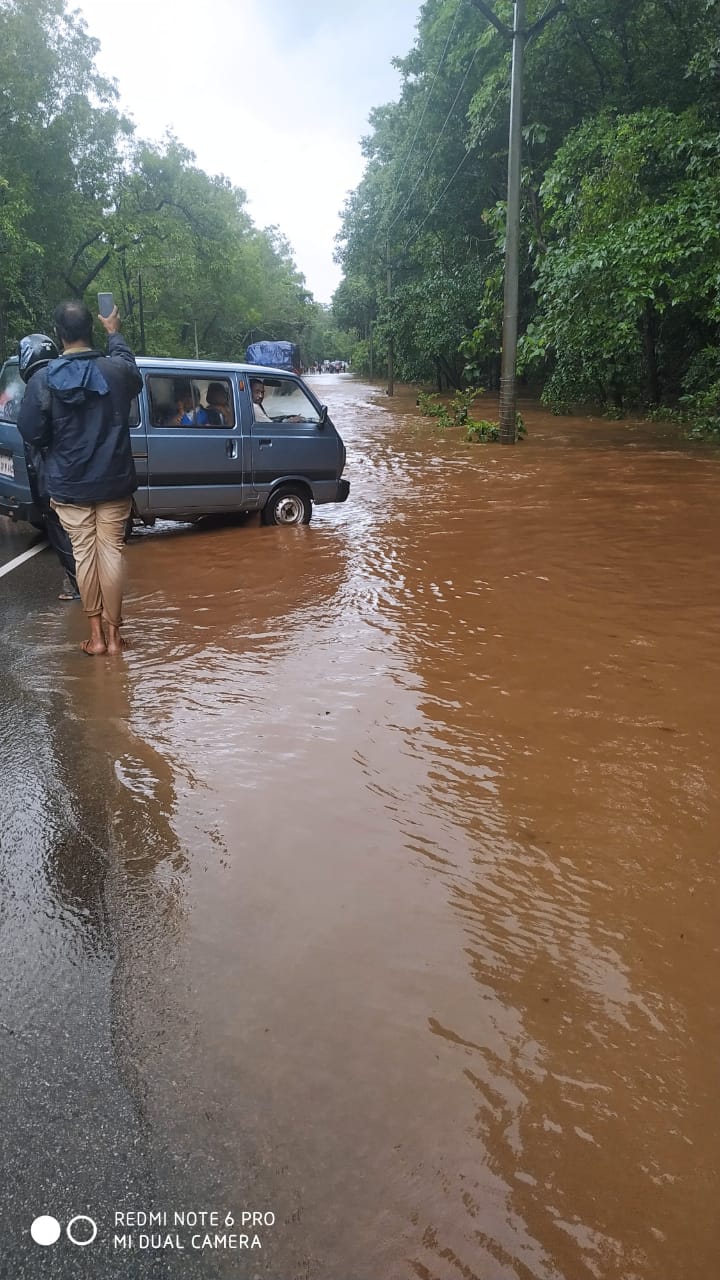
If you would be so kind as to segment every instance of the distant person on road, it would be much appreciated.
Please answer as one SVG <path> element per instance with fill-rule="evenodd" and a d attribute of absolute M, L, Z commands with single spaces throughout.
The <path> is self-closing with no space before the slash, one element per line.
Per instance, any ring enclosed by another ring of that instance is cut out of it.
<path fill-rule="evenodd" d="M 108 355 L 92 347 L 92 314 L 82 301 L 62 302 L 55 311 L 55 329 L 64 353 L 32 377 L 18 416 L 18 429 L 26 442 L 45 453 L 47 489 L 52 505 L 71 540 L 83 608 L 89 620 L 91 635 L 80 647 L 90 656 L 121 653 L 124 533 L 137 484 L 129 430 L 131 403 L 142 387 L 142 378 L 131 351 L 120 334 L 120 317 L 116 306 L 108 317 L 97 317 L 108 335 Z"/>
<path fill-rule="evenodd" d="M 42 519 L 48 541 L 55 552 L 65 573 L 65 578 L 58 598 L 64 601 L 80 599 L 71 541 L 51 506 L 45 479 L 45 459 L 41 451 L 24 441 L 25 456 L 32 499 Z M 34 333 L 22 338 L 18 345 L 18 365 L 20 377 L 25 384 L 29 383 L 31 377 L 59 356 L 58 349 L 52 339 L 45 335 Z"/>

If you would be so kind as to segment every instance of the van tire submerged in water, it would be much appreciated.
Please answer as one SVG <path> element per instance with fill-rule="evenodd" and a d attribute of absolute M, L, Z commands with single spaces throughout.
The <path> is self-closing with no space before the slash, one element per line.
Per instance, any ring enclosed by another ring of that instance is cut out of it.
<path fill-rule="evenodd" d="M 291 485 L 287 484 L 280 487 L 270 495 L 265 506 L 261 512 L 261 520 L 263 525 L 280 525 L 284 526 L 306 524 L 310 523 L 312 516 L 312 501 L 307 491 L 302 485 Z"/>

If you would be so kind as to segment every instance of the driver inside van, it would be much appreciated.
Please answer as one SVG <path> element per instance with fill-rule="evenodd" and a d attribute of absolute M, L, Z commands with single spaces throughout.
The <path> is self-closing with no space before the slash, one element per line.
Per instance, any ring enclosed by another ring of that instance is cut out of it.
<path fill-rule="evenodd" d="M 267 412 L 264 407 L 265 388 L 265 384 L 263 380 L 258 378 L 250 378 L 250 386 L 253 405 L 254 420 L 257 422 L 263 422 L 276 421 Z M 280 420 L 288 422 L 302 422 L 304 419 L 299 415 L 295 414 L 285 416 Z"/>
<path fill-rule="evenodd" d="M 265 421 L 272 421 L 263 404 L 265 393 L 265 385 L 263 380 L 253 377 L 250 381 L 250 386 L 253 405 L 254 420 L 262 422 Z"/>

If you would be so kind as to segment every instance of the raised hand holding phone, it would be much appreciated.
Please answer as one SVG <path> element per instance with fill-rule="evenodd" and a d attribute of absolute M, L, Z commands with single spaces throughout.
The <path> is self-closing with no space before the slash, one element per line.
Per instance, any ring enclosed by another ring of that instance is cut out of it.
<path fill-rule="evenodd" d="M 120 332 L 120 317 L 118 309 L 114 302 L 112 293 L 98 293 L 98 299 L 99 319 L 101 324 L 108 335 Z"/>

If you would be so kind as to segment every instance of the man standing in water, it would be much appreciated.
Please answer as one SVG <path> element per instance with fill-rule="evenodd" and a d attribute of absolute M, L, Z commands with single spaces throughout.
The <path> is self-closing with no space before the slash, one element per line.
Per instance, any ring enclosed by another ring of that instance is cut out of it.
<path fill-rule="evenodd" d="M 71 540 L 83 608 L 89 619 L 91 635 L 81 646 L 86 655 L 119 654 L 122 650 L 123 549 L 125 528 L 137 484 L 129 432 L 129 418 L 132 399 L 142 388 L 142 378 L 131 351 L 121 336 L 118 309 L 99 319 L 109 336 L 107 356 L 92 346 L 92 315 L 82 301 L 61 302 L 55 313 L 55 329 L 64 353 L 35 374 L 28 387 L 18 417 L 18 428 L 26 443 L 45 451 L 47 489 L 52 505 Z"/>

